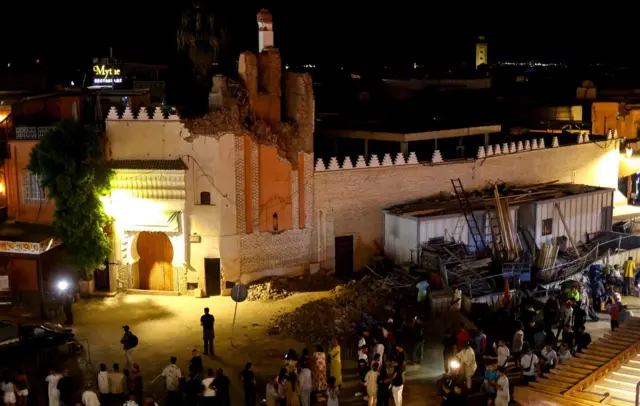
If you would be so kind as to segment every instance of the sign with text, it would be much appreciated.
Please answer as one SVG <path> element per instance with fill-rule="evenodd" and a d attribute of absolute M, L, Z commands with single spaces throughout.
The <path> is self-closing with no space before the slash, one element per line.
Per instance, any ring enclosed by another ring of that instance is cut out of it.
<path fill-rule="evenodd" d="M 94 65 L 93 68 L 94 77 L 93 81 L 94 85 L 109 85 L 118 84 L 122 83 L 121 70 L 122 69 L 111 66 L 102 64 L 104 65 Z"/>

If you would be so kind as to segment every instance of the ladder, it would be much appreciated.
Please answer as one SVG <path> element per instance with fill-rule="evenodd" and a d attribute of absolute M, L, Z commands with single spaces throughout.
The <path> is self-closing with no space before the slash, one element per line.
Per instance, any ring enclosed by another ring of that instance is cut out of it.
<path fill-rule="evenodd" d="M 480 230 L 474 215 L 470 204 L 461 182 L 459 178 L 457 179 L 451 179 L 454 191 L 460 205 L 464 217 L 466 221 L 474 243 L 477 252 L 482 252 L 485 248 L 483 236 Z"/>

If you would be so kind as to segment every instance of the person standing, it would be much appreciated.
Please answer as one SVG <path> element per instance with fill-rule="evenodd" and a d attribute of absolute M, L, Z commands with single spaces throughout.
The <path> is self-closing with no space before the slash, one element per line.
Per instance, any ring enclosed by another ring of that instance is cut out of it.
<path fill-rule="evenodd" d="M 537 367 L 539 360 L 537 356 L 534 352 L 534 348 L 530 346 L 526 350 L 526 354 L 521 357 L 520 364 L 522 366 L 523 376 L 526 382 L 532 382 L 536 380 L 537 371 Z"/>
<path fill-rule="evenodd" d="M 383 364 L 379 368 L 379 373 L 377 381 L 377 406 L 389 406 L 390 390 L 389 386 L 391 381 L 390 377 L 388 376 L 387 369 Z"/>
<path fill-rule="evenodd" d="M 395 361 L 392 362 L 393 368 L 393 373 L 391 381 L 392 387 L 392 398 L 393 396 L 395 406 L 402 406 L 402 400 L 403 388 L 404 384 L 402 366 Z"/>
<path fill-rule="evenodd" d="M 60 395 L 60 404 L 63 406 L 72 406 L 73 389 L 73 385 L 70 377 L 69 376 L 69 371 L 65 368 L 62 373 L 62 376 L 58 382 L 57 387 L 59 391 Z"/>
<path fill-rule="evenodd" d="M 189 367 L 190 379 L 201 379 L 200 375 L 203 370 L 203 361 L 197 349 L 192 349 L 192 357 L 189 363 Z"/>
<path fill-rule="evenodd" d="M 602 282 L 601 277 L 598 277 L 592 285 L 593 303 L 594 310 L 597 312 L 601 312 L 602 308 L 602 299 L 605 295 L 606 291 Z"/>
<path fill-rule="evenodd" d="M 284 392 L 286 400 L 286 406 L 300 406 L 301 398 L 302 397 L 300 387 L 295 373 L 291 373 L 288 378 L 284 388 Z"/>
<path fill-rule="evenodd" d="M 414 341 L 413 356 L 413 363 L 420 365 L 422 362 L 424 350 L 424 324 L 421 316 L 419 316 L 414 319 L 413 324 Z"/>
<path fill-rule="evenodd" d="M 558 360 L 557 353 L 553 348 L 550 343 L 547 343 L 541 352 L 542 361 L 541 363 L 541 367 L 545 373 L 548 373 L 550 369 L 554 368 Z"/>
<path fill-rule="evenodd" d="M 230 395 L 230 381 L 228 377 L 224 373 L 222 368 L 219 368 L 216 372 L 216 376 L 212 384 L 216 391 L 216 397 L 217 399 L 216 406 L 231 406 Z"/>
<path fill-rule="evenodd" d="M 368 371 L 364 379 L 364 383 L 368 399 L 368 406 L 376 406 L 378 402 L 377 398 L 378 392 L 378 385 L 379 367 L 377 363 L 373 363 L 371 370 Z"/>
<path fill-rule="evenodd" d="M 126 360 L 126 366 L 130 368 L 132 367 L 133 363 L 132 353 L 134 348 L 138 345 L 138 338 L 130 331 L 130 327 L 127 325 L 123 326 L 124 333 L 122 338 L 120 341 L 123 346 L 124 351 Z"/>
<path fill-rule="evenodd" d="M 457 335 L 456 336 L 457 347 L 457 351 L 462 351 L 465 346 L 465 344 L 470 338 L 470 336 L 468 332 L 464 323 L 460 323 L 460 329 Z"/>
<path fill-rule="evenodd" d="M 256 385 L 255 376 L 252 370 L 251 371 L 252 364 L 251 362 L 247 362 L 244 369 L 241 374 L 241 378 L 243 382 L 244 394 L 245 402 L 245 406 L 255 406 L 256 402 Z"/>
<path fill-rule="evenodd" d="M 612 332 L 619 327 L 620 313 L 621 304 L 619 302 L 609 299 L 606 309 L 610 316 L 611 317 L 610 322 L 611 330 Z"/>
<path fill-rule="evenodd" d="M 279 403 L 281 396 L 278 390 L 279 384 L 279 376 L 275 375 L 271 380 L 266 387 L 266 406 L 275 406 L 279 405 Z"/>
<path fill-rule="evenodd" d="M 212 390 L 214 378 L 214 372 L 212 368 L 207 369 L 207 377 L 202 380 L 202 385 L 203 389 L 201 394 L 203 398 L 203 406 L 215 406 L 215 400 L 216 392 L 213 388 Z M 255 401 L 251 404 L 247 402 L 246 405 L 249 406 L 255 406 Z"/>
<path fill-rule="evenodd" d="M 486 352 L 486 335 L 484 334 L 482 329 L 480 328 L 477 333 L 474 339 L 475 343 L 475 347 L 474 350 L 478 360 L 482 360 L 482 358 Z"/>
<path fill-rule="evenodd" d="M 10 377 L 9 371 L 4 371 L 3 374 L 2 381 L 0 385 L 0 389 L 3 394 L 3 402 L 5 406 L 10 406 L 15 405 L 17 401 L 16 394 L 16 388 Z"/>
<path fill-rule="evenodd" d="M 470 341 L 468 341 L 463 344 L 463 349 L 457 355 L 463 367 L 464 374 L 466 379 L 466 384 L 468 389 L 472 389 L 472 378 L 476 371 L 477 365 L 474 351 L 473 350 L 470 345 Z"/>
<path fill-rule="evenodd" d="M 498 365 L 500 367 L 506 367 L 506 365 L 511 354 L 509 349 L 506 345 L 504 341 L 505 340 L 499 339 L 498 341 L 498 345 L 496 349 Z"/>
<path fill-rule="evenodd" d="M 208 307 L 204 309 L 204 315 L 202 315 L 200 321 L 203 331 L 204 355 L 210 355 L 213 357 L 215 356 L 214 349 L 214 342 L 215 336 L 214 331 L 215 317 L 209 313 L 210 309 Z"/>
<path fill-rule="evenodd" d="M 508 406 L 510 400 L 510 396 L 509 381 L 506 375 L 504 366 L 498 368 L 497 393 L 495 402 L 495 406 Z"/>
<path fill-rule="evenodd" d="M 327 378 L 326 357 L 322 345 L 318 344 L 316 346 L 316 350 L 311 357 L 313 367 L 312 369 L 313 391 L 324 392 L 327 388 Z"/>
<path fill-rule="evenodd" d="M 102 403 L 106 404 L 109 396 L 109 374 L 107 370 L 107 366 L 104 364 L 100 364 L 100 371 L 97 376 L 97 383 L 98 391 L 100 395 L 100 399 Z"/>
<path fill-rule="evenodd" d="M 511 353 L 514 357 L 517 364 L 523 348 L 524 342 L 524 334 L 522 322 L 518 322 L 517 329 L 512 339 L 512 344 Z"/>
<path fill-rule="evenodd" d="M 125 384 L 125 378 L 124 373 L 120 372 L 118 364 L 113 364 L 113 372 L 109 373 L 109 390 L 110 394 L 109 396 L 112 402 L 120 403 L 124 402 Z"/>
<path fill-rule="evenodd" d="M 180 396 L 179 392 L 180 382 L 182 375 L 180 368 L 176 365 L 177 359 L 175 356 L 170 358 L 170 364 L 162 370 L 161 376 L 165 378 L 165 388 L 167 392 L 167 405 L 171 406 L 179 404 Z"/>
<path fill-rule="evenodd" d="M 97 395 L 96 394 L 92 389 L 92 384 L 88 383 L 85 390 L 82 394 L 81 399 L 83 405 L 86 406 L 100 406 L 100 402 Z"/>
<path fill-rule="evenodd" d="M 65 320 L 64 325 L 73 325 L 73 313 L 72 308 L 75 297 L 74 293 L 71 291 L 66 291 L 62 293 L 63 311 L 65 315 Z M 67 405 L 70 406 L 72 405 Z"/>
<path fill-rule="evenodd" d="M 330 366 L 330 376 L 335 377 L 336 381 L 336 385 L 341 386 L 342 384 L 342 372 L 341 353 L 341 349 L 338 343 L 336 338 L 332 338 L 332 346 L 330 350 L 329 355 L 331 357 Z"/>
<path fill-rule="evenodd" d="M 58 382 L 62 376 L 56 369 L 51 369 L 48 375 L 45 380 L 48 384 L 48 390 L 49 406 L 60 406 L 60 393 L 57 387 Z"/>
<path fill-rule="evenodd" d="M 623 266 L 624 276 L 624 287 L 625 295 L 630 296 L 634 294 L 634 281 L 636 265 L 632 257 L 628 257 L 628 260 L 624 262 Z"/>
<path fill-rule="evenodd" d="M 560 311 L 560 306 L 559 302 L 557 298 L 552 296 L 546 302 L 544 306 L 543 312 L 544 326 L 546 335 L 549 337 L 553 336 L 553 332 L 552 329 L 558 320 L 559 315 Z"/>
<path fill-rule="evenodd" d="M 338 396 L 339 392 L 339 388 L 336 383 L 334 377 L 330 377 L 329 380 L 329 386 L 326 392 L 327 398 L 327 406 L 339 406 Z"/>
<path fill-rule="evenodd" d="M 300 366 L 300 369 L 297 376 L 299 384 L 300 396 L 302 406 L 310 406 L 311 402 L 310 398 L 312 389 L 313 388 L 311 372 L 309 369 L 307 364 L 303 362 Z"/>
<path fill-rule="evenodd" d="M 27 406 L 28 400 L 29 390 L 29 386 L 28 379 L 26 374 L 22 368 L 18 368 L 15 383 L 17 391 L 17 403 L 16 401 L 17 406 Z"/>

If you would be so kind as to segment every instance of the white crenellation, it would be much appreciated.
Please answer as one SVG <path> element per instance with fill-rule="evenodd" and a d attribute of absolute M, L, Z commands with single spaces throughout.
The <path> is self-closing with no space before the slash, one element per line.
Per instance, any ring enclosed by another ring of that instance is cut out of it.
<path fill-rule="evenodd" d="M 584 142 L 582 133 L 579 133 L 576 138 L 576 142 L 579 144 L 582 144 Z"/>
<path fill-rule="evenodd" d="M 407 164 L 419 164 L 419 162 L 417 158 L 417 156 L 415 152 L 410 152 L 409 157 L 407 161 Z"/>
<path fill-rule="evenodd" d="M 432 157 L 432 163 L 440 163 L 444 162 L 440 150 L 436 149 L 437 150 L 434 150 Z"/>
<path fill-rule="evenodd" d="M 108 113 L 107 118 L 107 120 L 117 120 L 120 118 L 117 111 L 116 107 L 112 106 L 111 106 Z"/>
<path fill-rule="evenodd" d="M 326 168 L 323 160 L 321 159 L 323 158 L 317 158 L 317 160 L 315 166 L 315 170 L 318 171 L 324 171 Z"/>
<path fill-rule="evenodd" d="M 478 159 L 482 159 L 486 157 L 484 146 L 480 146 L 478 149 L 477 156 Z"/>
<path fill-rule="evenodd" d="M 159 107 L 155 107 L 152 119 L 155 120 L 164 120 L 165 118 L 161 108 Z"/>
<path fill-rule="evenodd" d="M 590 136 L 589 131 L 585 131 L 583 137 L 583 141 L 586 143 L 590 142 Z"/>
<path fill-rule="evenodd" d="M 545 147 L 545 142 L 544 138 L 540 138 L 538 144 L 539 149 L 543 149 L 547 147 Z"/>
<path fill-rule="evenodd" d="M 522 141 L 518 141 L 517 144 L 516 148 L 516 152 L 522 152 L 524 149 Z"/>
<path fill-rule="evenodd" d="M 613 139 L 617 139 L 618 137 L 618 132 L 616 128 L 615 130 L 614 128 L 613 133 L 612 135 Z"/>
<path fill-rule="evenodd" d="M 502 150 L 501 149 L 500 144 L 495 144 L 493 154 L 496 155 L 500 155 L 502 154 Z"/>
<path fill-rule="evenodd" d="M 613 138 L 613 133 L 611 129 L 610 128 L 607 132 L 606 137 L 607 140 L 609 140 Z"/>
<path fill-rule="evenodd" d="M 147 107 L 141 106 L 138 112 L 138 114 L 136 118 L 139 120 L 149 120 L 149 117 L 146 108 Z"/>
<path fill-rule="evenodd" d="M 349 156 L 346 156 L 343 161 L 342 168 L 343 169 L 350 169 L 354 168 L 354 166 Z"/>
<path fill-rule="evenodd" d="M 509 147 L 509 153 L 513 153 L 517 152 L 516 149 L 516 147 L 515 142 L 510 142 Z"/>
<path fill-rule="evenodd" d="M 494 150 L 492 145 L 488 145 L 486 149 L 485 153 L 487 157 L 495 155 L 494 154 Z"/>
<path fill-rule="evenodd" d="M 557 135 L 556 137 L 555 135 L 552 139 L 552 148 L 556 148 L 559 147 L 559 143 Z"/>
<path fill-rule="evenodd" d="M 532 150 L 536 150 L 540 147 L 538 147 L 538 143 L 537 139 L 533 139 L 531 142 L 531 148 Z"/>
<path fill-rule="evenodd" d="M 123 120 L 133 120 L 135 119 L 132 112 L 131 108 L 128 105 L 125 109 L 123 114 L 121 118 Z"/>
<path fill-rule="evenodd" d="M 393 162 L 389 153 L 388 153 L 384 155 L 382 163 L 382 166 L 393 166 Z"/>
<path fill-rule="evenodd" d="M 332 157 L 330 160 L 328 169 L 331 170 L 336 170 L 340 169 L 340 167 L 338 161 L 336 157 Z"/>
<path fill-rule="evenodd" d="M 380 166 L 380 163 L 378 159 L 377 154 L 372 154 L 369 161 L 369 167 L 375 167 Z"/>
<path fill-rule="evenodd" d="M 502 146 L 502 153 L 504 154 L 508 154 L 509 152 L 509 148 L 508 143 L 503 143 Z"/>
<path fill-rule="evenodd" d="M 397 166 L 401 165 L 405 165 L 406 163 L 404 156 L 402 153 L 403 152 L 398 152 L 395 159 L 394 165 Z"/>
<path fill-rule="evenodd" d="M 359 155 L 356 164 L 356 168 L 366 168 L 367 166 L 365 159 L 363 155 Z"/>
<path fill-rule="evenodd" d="M 524 151 L 528 151 L 532 149 L 531 145 L 531 141 L 529 140 L 525 140 L 524 147 Z"/>

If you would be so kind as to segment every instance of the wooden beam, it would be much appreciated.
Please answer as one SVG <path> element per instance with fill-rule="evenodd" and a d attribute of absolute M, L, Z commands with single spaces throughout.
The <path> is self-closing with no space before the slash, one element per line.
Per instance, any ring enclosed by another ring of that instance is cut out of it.
<path fill-rule="evenodd" d="M 563 214 L 561 209 L 560 208 L 558 203 L 555 203 L 554 205 L 559 215 L 564 227 L 567 234 L 567 236 L 574 250 L 577 257 L 580 257 L 580 254 L 574 241 L 571 235 L 571 232 L 566 222 Z"/>

